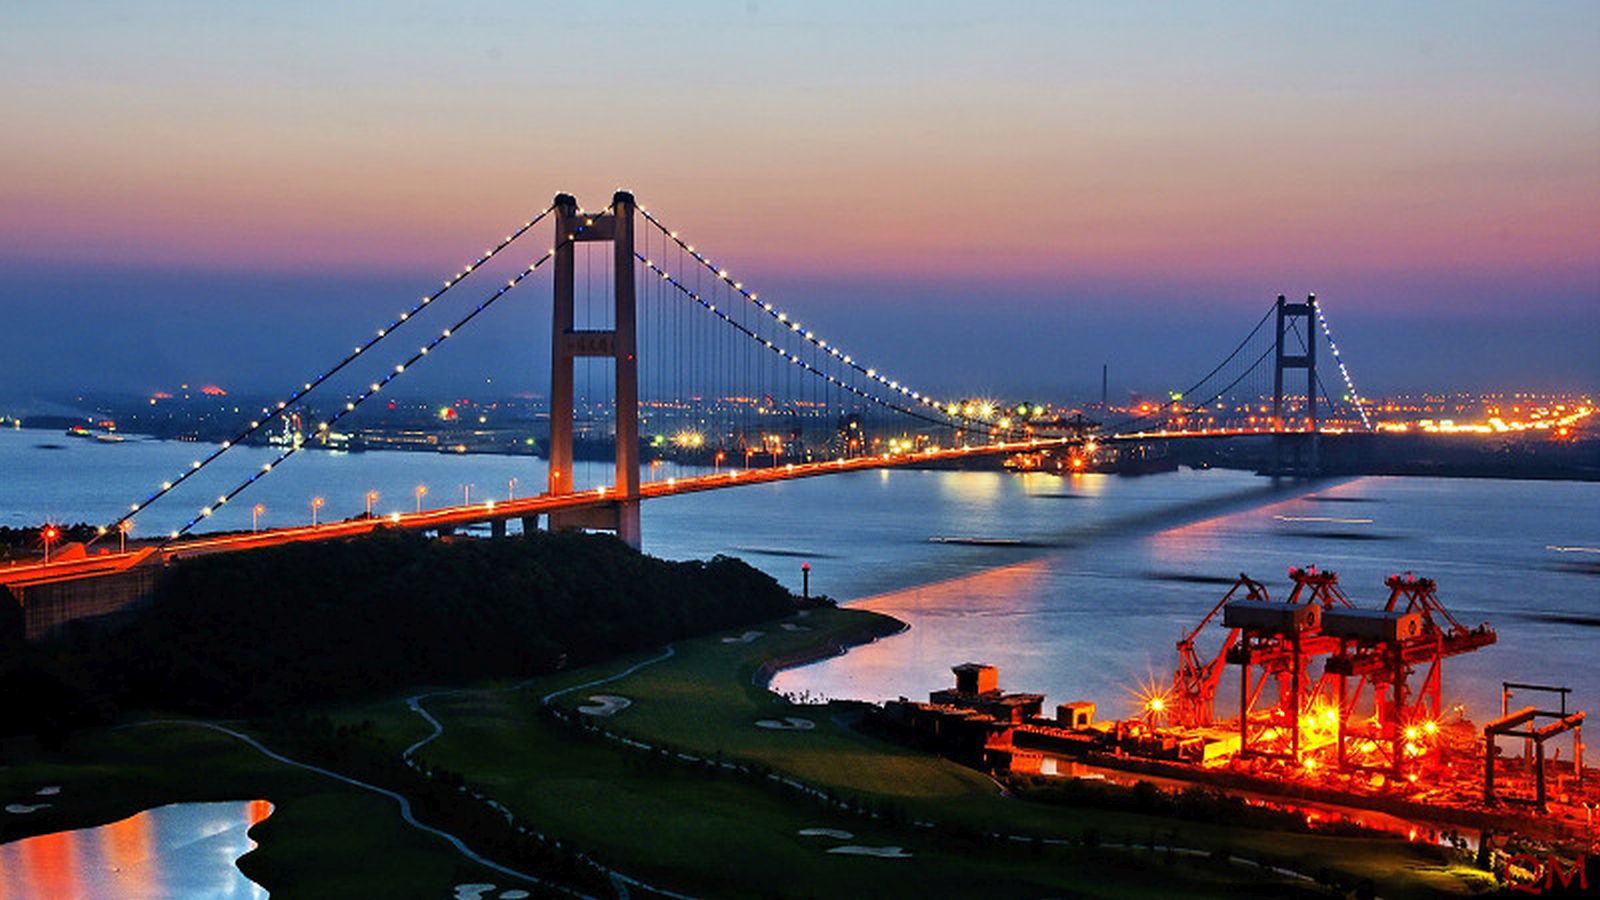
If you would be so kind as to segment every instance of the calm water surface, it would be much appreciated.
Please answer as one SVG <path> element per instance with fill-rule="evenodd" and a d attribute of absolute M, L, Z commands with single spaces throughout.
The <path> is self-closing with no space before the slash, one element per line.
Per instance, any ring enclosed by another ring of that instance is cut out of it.
<path fill-rule="evenodd" d="M 270 802 L 244 801 L 173 804 L 149 810 L 104 826 L 44 835 L 0 845 L 0 900 L 47 897 L 55 900 L 164 900 L 171 897 L 192 900 L 255 900 L 269 896 L 263 888 L 243 876 L 234 863 L 256 845 L 245 835 L 249 828 L 272 813 Z"/>
<path fill-rule="evenodd" d="M 812 590 L 901 618 L 911 630 L 830 661 L 781 674 L 774 686 L 781 691 L 871 699 L 922 695 L 951 681 L 948 666 L 971 659 L 1000 665 L 1002 687 L 1047 693 L 1050 703 L 1089 698 L 1111 716 L 1127 713 L 1135 684 L 1171 677 L 1175 642 L 1206 613 L 1241 571 L 1267 584 L 1277 598 L 1288 593 L 1287 568 L 1312 564 L 1339 572 L 1344 589 L 1359 606 L 1379 606 L 1388 597 L 1382 579 L 1408 570 L 1437 580 L 1441 601 L 1466 625 L 1490 621 L 1501 635 L 1497 645 L 1445 662 L 1445 703 L 1467 702 L 1479 721 L 1498 711 L 1500 680 L 1565 684 L 1577 689 L 1576 705 L 1600 712 L 1600 552 L 1600 483 L 1380 478 L 1279 485 L 1244 472 L 1187 470 L 1142 478 L 895 470 L 846 474 L 652 500 L 644 505 L 645 550 L 669 558 L 738 554 L 798 591 L 801 561 L 812 564 Z M 532 458 L 381 452 L 344 455 L 307 451 L 214 516 L 215 528 L 249 528 L 250 505 L 264 503 L 263 525 L 305 524 L 312 496 L 325 496 L 324 519 L 360 514 L 367 489 L 381 492 L 374 512 L 415 508 L 414 486 L 428 484 L 424 505 L 459 504 L 465 484 L 478 499 L 531 492 L 544 483 L 544 462 Z M 39 430 L 0 430 L 0 525 L 110 519 L 211 449 L 208 445 L 137 440 L 107 445 Z M 137 534 L 168 531 L 269 457 L 270 449 L 237 448 L 232 470 L 140 515 Z M 580 485 L 608 482 L 609 467 L 597 463 L 579 471 Z M 930 541 L 930 537 L 1016 541 L 1005 546 Z M 1220 626 L 1198 643 L 1207 652 L 1223 638 Z"/>

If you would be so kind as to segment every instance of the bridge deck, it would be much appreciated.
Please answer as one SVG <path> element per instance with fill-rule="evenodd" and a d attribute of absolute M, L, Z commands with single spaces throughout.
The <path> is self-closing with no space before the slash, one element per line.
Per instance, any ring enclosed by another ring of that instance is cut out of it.
<path fill-rule="evenodd" d="M 384 527 L 411 530 L 447 529 L 617 503 L 615 489 L 604 487 L 567 494 L 543 494 L 521 499 L 496 501 L 322 524 L 250 532 L 206 535 L 123 553 L 106 553 L 64 562 L 19 565 L 0 570 L 0 585 L 20 588 L 117 574 L 142 563 L 158 564 L 180 557 L 260 548 L 302 541 L 328 540 L 363 535 Z M 640 485 L 639 499 L 645 499 L 863 470 L 908 466 L 1015 452 L 1074 443 L 1077 439 L 1049 438 L 776 466 L 646 482 Z"/>

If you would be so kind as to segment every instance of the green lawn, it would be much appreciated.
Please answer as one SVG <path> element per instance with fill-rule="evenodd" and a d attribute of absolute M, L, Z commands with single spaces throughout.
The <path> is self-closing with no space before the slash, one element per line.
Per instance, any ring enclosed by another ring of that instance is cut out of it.
<path fill-rule="evenodd" d="M 525 690 L 443 695 L 428 701 L 428 709 L 446 725 L 446 735 L 422 752 L 431 763 L 465 773 L 474 786 L 502 800 L 520 815 L 592 851 L 603 861 L 671 888 L 721 894 L 818 895 L 869 890 L 889 896 L 986 892 L 1004 884 L 1023 896 L 1045 893 L 1090 896 L 1218 896 L 1256 889 L 1271 897 L 1300 886 L 1271 882 L 1251 865 L 1220 866 L 1180 858 L 1169 868 L 1161 851 L 1110 852 L 1046 847 L 1039 859 L 1031 842 L 980 849 L 971 836 L 989 832 L 1077 839 L 1090 830 L 1106 842 L 1142 844 L 1152 835 L 1176 834 L 1178 844 L 1205 849 L 1228 848 L 1235 857 L 1268 858 L 1306 872 L 1329 866 L 1378 881 L 1386 897 L 1431 896 L 1440 890 L 1465 890 L 1434 852 L 1397 840 L 1314 837 L 1173 821 L 1123 812 L 1046 806 L 1009 799 L 982 773 L 844 728 L 827 707 L 792 707 L 751 682 L 763 661 L 861 630 L 866 612 L 821 609 L 795 622 L 810 631 L 787 631 L 771 624 L 751 643 L 724 643 L 719 636 L 680 643 L 674 656 L 621 680 L 564 695 L 556 703 L 575 708 L 593 694 L 621 694 L 634 704 L 604 723 L 615 732 L 698 755 L 760 764 L 843 797 L 947 826 L 937 831 L 871 820 L 727 775 L 715 777 L 651 763 L 645 755 L 538 720 L 533 711 L 539 695 L 618 672 L 655 654 L 644 654 L 536 681 Z M 914 861 L 842 858 L 822 852 L 833 842 L 796 834 L 809 826 L 850 830 L 859 844 L 906 846 Z M 398 702 L 344 711 L 408 742 L 426 732 Z M 755 727 L 757 719 L 802 716 L 816 723 L 811 731 L 771 731 Z M 1114 880 L 1088 876 L 1105 867 L 1118 873 Z"/>
<path fill-rule="evenodd" d="M 447 726 L 445 736 L 422 753 L 430 763 L 466 773 L 473 788 L 493 796 L 552 835 L 573 841 L 607 863 L 653 883 L 679 891 L 719 896 L 972 896 L 1002 889 L 1011 896 L 1217 896 L 1231 879 L 1251 880 L 1245 872 L 1179 864 L 1177 883 L 1146 855 L 1050 847 L 1036 856 L 1028 844 L 981 850 L 968 840 L 924 829 L 886 825 L 733 778 L 652 763 L 649 757 L 535 719 L 525 698 L 511 692 L 442 697 L 428 707 Z M 907 847 L 914 859 L 894 860 L 838 856 L 825 851 L 842 843 Z M 852 832 L 849 842 L 799 835 L 801 829 L 822 827 Z M 1109 865 L 1121 873 L 1113 886 L 1094 875 Z"/>
<path fill-rule="evenodd" d="M 1316 885 L 1279 879 L 1239 860 L 1265 858 L 1309 874 L 1324 866 L 1374 880 L 1382 897 L 1399 898 L 1469 893 L 1485 884 L 1468 870 L 1448 868 L 1441 854 L 1400 840 L 1333 838 L 1178 821 L 1099 809 L 1043 805 L 1009 798 L 985 775 L 930 755 L 860 734 L 835 720 L 837 708 L 788 705 L 751 681 L 762 662 L 861 632 L 873 614 L 821 608 L 789 622 L 811 630 L 790 632 L 772 623 L 751 643 L 724 643 L 720 635 L 679 643 L 673 656 L 625 678 L 562 696 L 557 705 L 581 706 L 590 694 L 617 694 L 634 702 L 603 725 L 654 746 L 764 767 L 893 816 L 872 819 L 781 788 L 768 781 L 669 762 L 538 715 L 540 696 L 611 674 L 658 655 L 656 650 L 515 686 L 481 685 L 442 691 L 424 702 L 447 730 L 418 754 L 422 762 L 452 771 L 545 834 L 571 842 L 596 860 L 663 888 L 707 896 L 1019 896 L 1131 897 L 1326 896 Z M 263 846 L 245 859 L 245 872 L 275 891 L 297 896 L 445 896 L 460 881 L 510 882 L 468 864 L 443 842 L 403 827 L 391 801 L 270 762 L 223 736 L 192 729 L 165 727 L 82 735 L 61 755 L 8 746 L 0 793 L 43 783 L 69 784 L 60 807 L 27 827 L 82 827 L 174 800 L 266 797 L 279 810 L 252 833 Z M 405 694 L 322 710 L 338 725 L 366 724 L 388 753 L 396 754 L 432 729 L 404 703 Z M 1180 846 L 1232 852 L 1232 863 L 1105 844 L 1139 845 L 1169 836 Z M 844 856 L 825 852 L 842 844 L 905 847 L 910 860 Z M 1077 840 L 1092 834 L 1100 847 L 989 840 L 988 832 Z M 771 731 L 755 727 L 757 719 L 809 718 L 812 731 Z M 811 827 L 852 832 L 850 840 L 798 834 Z M 934 829 L 904 823 L 916 820 L 938 822 Z"/>

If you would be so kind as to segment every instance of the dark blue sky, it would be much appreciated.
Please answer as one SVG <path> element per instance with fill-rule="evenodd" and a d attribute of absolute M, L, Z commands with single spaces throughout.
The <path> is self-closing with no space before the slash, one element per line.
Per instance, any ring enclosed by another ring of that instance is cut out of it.
<path fill-rule="evenodd" d="M 9 397 L 62 395 L 88 389 L 144 394 L 184 383 L 216 383 L 234 392 L 280 392 L 314 376 L 433 286 L 432 279 L 385 274 L 324 276 L 205 271 L 85 273 L 15 270 L 3 273 L 7 289 L 29 299 L 7 306 L 7 352 L 0 361 L 0 392 Z M 1210 285 L 1191 294 L 1170 287 L 1171 301 L 1156 307 L 1142 300 L 1150 288 L 1013 287 L 775 278 L 762 291 L 846 351 L 931 392 L 1054 398 L 1097 395 L 1101 363 L 1110 364 L 1113 390 L 1157 393 L 1185 387 L 1229 352 L 1271 304 L 1272 291 L 1247 293 L 1245 285 Z M 1458 317 L 1394 308 L 1344 310 L 1338 297 L 1322 292 L 1322 302 L 1359 388 L 1366 394 L 1409 391 L 1591 388 L 1600 383 L 1599 320 L 1582 295 L 1560 302 L 1544 298 L 1552 316 L 1478 311 Z M 407 392 L 542 393 L 547 383 L 550 287 L 546 272 L 539 272 L 405 377 Z M 469 279 L 429 311 L 445 324 L 496 287 L 498 274 L 485 269 L 480 285 Z M 436 326 L 418 320 L 415 339 L 397 334 L 380 358 L 393 363 Z"/>
<path fill-rule="evenodd" d="M 747 282 L 865 360 L 929 391 L 1061 394 L 1096 389 L 1102 361 L 1122 388 L 1164 391 L 1206 370 L 1277 293 L 1321 295 L 1362 391 L 1600 388 L 1600 4 L 1436 2 L 1265 5 L 1245 2 L 1074 4 L 690 2 L 614 9 L 490 1 L 466 8 L 296 2 L 257 6 L 30 4 L 9 12 L 0 104 L 13 126 L 0 135 L 1 397 L 115 387 L 140 392 L 189 380 L 270 392 L 297 383 L 562 191 L 598 207 L 621 185 Z M 541 391 L 544 281 L 414 376 L 425 390 L 483 383 Z"/>

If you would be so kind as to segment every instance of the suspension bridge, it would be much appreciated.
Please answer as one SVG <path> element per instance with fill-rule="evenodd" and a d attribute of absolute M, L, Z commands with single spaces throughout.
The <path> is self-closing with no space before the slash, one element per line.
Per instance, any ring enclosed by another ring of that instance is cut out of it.
<path fill-rule="evenodd" d="M 918 389 L 822 337 L 789 310 L 762 296 L 623 191 L 601 210 L 585 210 L 568 193 L 526 220 L 314 377 L 239 423 L 237 433 L 179 472 L 169 474 L 98 534 L 123 534 L 151 505 L 191 498 L 199 475 L 225 469 L 236 447 L 258 445 L 288 417 L 314 424 L 264 462 L 230 480 L 160 541 L 123 552 L 91 545 L 37 564 L 0 569 L 0 579 L 27 609 L 56 597 L 54 620 L 115 608 L 148 591 L 161 565 L 177 557 L 353 536 L 384 527 L 439 532 L 486 523 L 497 536 L 515 519 L 524 531 L 540 527 L 609 530 L 634 547 L 641 545 L 639 503 L 656 497 L 884 467 L 946 465 L 973 458 L 1142 441 L 1245 435 L 1277 435 L 1287 470 L 1315 471 L 1317 435 L 1371 427 L 1316 297 L 1294 303 L 1280 296 L 1232 351 L 1194 384 L 1109 423 L 968 398 L 943 397 Z M 552 310 L 547 489 L 535 496 L 357 518 L 313 526 L 244 531 L 208 530 L 223 510 L 297 454 L 360 422 L 361 410 L 457 335 L 484 322 L 490 310 L 545 268 L 550 271 Z M 446 310 L 482 279 L 473 278 L 548 222 L 552 241 L 475 299 Z M 608 443 L 615 466 L 613 483 L 579 487 L 574 478 L 576 448 Z M 645 453 L 686 464 L 696 473 L 645 481 Z M 1317 370 L 1318 345 L 1325 342 L 1339 375 L 1338 392 L 1330 395 Z M 355 378 L 365 386 L 339 391 L 339 383 Z"/>

